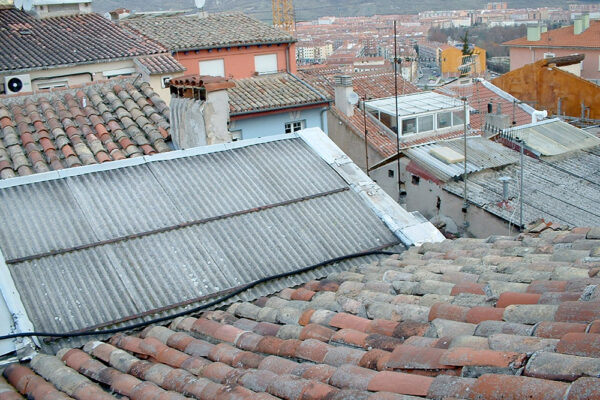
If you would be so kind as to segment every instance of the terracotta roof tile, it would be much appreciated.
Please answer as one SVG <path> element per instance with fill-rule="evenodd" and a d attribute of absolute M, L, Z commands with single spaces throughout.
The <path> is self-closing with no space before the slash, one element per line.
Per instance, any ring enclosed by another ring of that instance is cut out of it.
<path fill-rule="evenodd" d="M 37 18 L 24 11 L 13 8 L 0 10 L 0 24 L 3 28 L 0 32 L 0 40 L 4 51 L 0 52 L 0 71 L 15 71 L 29 69 L 40 69 L 70 64 L 87 64 L 164 52 L 164 48 L 151 40 L 147 40 L 128 32 L 96 13 L 48 18 Z"/>
<path fill-rule="evenodd" d="M 589 239 L 553 243 L 558 236 L 549 231 L 536 234 L 523 234 L 515 238 L 462 239 L 412 248 L 395 258 L 379 260 L 330 275 L 322 285 L 315 281 L 305 284 L 299 293 L 314 292 L 307 300 L 293 300 L 296 287 L 252 302 L 238 302 L 223 310 L 207 311 L 197 317 L 178 318 L 168 327 L 150 327 L 137 334 L 113 336 L 109 343 L 90 342 L 81 349 L 62 350 L 56 357 L 44 356 L 35 357 L 31 369 L 16 364 L 4 371 L 9 385 L 25 395 L 30 384 L 66 396 L 80 394 L 66 386 L 62 373 L 96 391 L 112 391 L 123 396 L 184 396 L 221 399 L 247 398 L 411 399 L 418 398 L 445 399 L 578 399 L 598 397 L 600 365 L 597 301 L 593 300 L 596 281 L 579 278 L 577 273 L 565 274 L 565 267 L 587 271 L 595 262 L 591 257 L 558 262 L 544 261 L 537 249 L 550 245 L 555 255 L 577 242 L 580 249 Z M 541 304 L 544 286 L 555 290 L 552 304 Z M 58 358 L 70 369 L 54 375 Z M 577 301 L 561 295 L 580 292 Z M 568 278 L 561 281 L 551 281 L 552 276 Z M 560 282 L 549 286 L 543 282 Z"/>
<path fill-rule="evenodd" d="M 575 35 L 573 26 L 568 26 L 552 30 L 542 33 L 539 41 L 530 41 L 525 37 L 516 39 L 502 43 L 503 46 L 515 47 L 519 46 L 552 48 L 559 47 L 568 47 L 585 48 L 590 47 L 595 48 L 600 39 L 600 21 L 591 20 L 588 28 L 579 35 Z"/>
<path fill-rule="evenodd" d="M 185 71 L 185 67 L 183 67 L 171 54 L 165 53 L 167 54 L 161 54 L 139 57 L 135 61 L 140 65 L 150 74 L 157 74 L 176 73 Z"/>
<path fill-rule="evenodd" d="M 0 155 L 0 179 L 84 165 L 88 165 L 171 150 L 159 128 L 169 131 L 168 108 L 147 83 L 132 84 L 133 80 L 115 80 L 102 83 L 93 83 L 80 89 L 60 89 L 46 94 L 0 97 L 0 113 L 4 114 Z M 126 104 L 136 117 L 126 110 Z"/>
<path fill-rule="evenodd" d="M 168 50 L 177 51 L 250 45 L 288 43 L 296 41 L 289 33 L 262 22 L 247 15 L 239 13 L 224 13 L 220 14 L 211 14 L 206 17 L 195 15 L 163 16 L 141 17 L 132 18 L 121 21 L 123 26 L 135 32 L 139 32 L 148 38 L 164 45 Z"/>

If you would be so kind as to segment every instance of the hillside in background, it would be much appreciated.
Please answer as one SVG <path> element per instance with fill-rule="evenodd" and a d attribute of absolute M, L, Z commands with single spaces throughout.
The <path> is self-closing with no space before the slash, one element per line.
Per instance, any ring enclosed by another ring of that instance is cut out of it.
<path fill-rule="evenodd" d="M 375 0 L 371 1 L 357 0 L 296 0 L 295 5 L 297 20 L 311 20 L 321 16 L 367 16 L 375 14 L 407 14 L 430 10 L 455 9 L 482 9 L 488 1 L 484 0 L 422 0 L 418 1 L 400 0 Z M 118 0 L 94 0 L 93 7 L 98 12 L 103 12 L 121 7 L 126 7 L 133 10 L 140 11 L 174 10 L 194 8 L 194 0 L 175 0 L 168 2 L 160 0 L 129 0 L 125 2 Z M 237 10 L 253 16 L 264 21 L 271 21 L 271 0 L 206 0 L 206 10 L 210 12 Z M 565 7 L 570 3 L 589 3 L 589 1 L 545 0 L 508 0 L 508 7 L 513 8 L 531 8 L 548 6 L 553 7 Z"/>

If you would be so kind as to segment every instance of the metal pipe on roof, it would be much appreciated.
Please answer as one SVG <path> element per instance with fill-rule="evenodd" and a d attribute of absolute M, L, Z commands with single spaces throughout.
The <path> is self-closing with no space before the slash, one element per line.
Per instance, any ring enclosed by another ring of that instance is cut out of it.
<path fill-rule="evenodd" d="M 464 115 L 463 113 L 464 125 L 464 133 L 463 137 L 464 143 L 464 171 L 463 175 L 464 187 L 464 192 L 463 196 L 464 198 L 463 209 L 463 213 L 466 213 L 468 207 L 467 192 L 467 120 L 466 116 L 467 110 L 467 98 L 462 96 Z M 466 229 L 468 227 L 468 223 L 466 219 L 466 214 L 465 219 L 464 225 Z"/>
<path fill-rule="evenodd" d="M 398 202 L 400 202 L 401 194 L 401 185 L 400 162 L 400 142 L 399 138 L 400 134 L 398 102 L 398 73 L 397 40 L 397 23 L 394 19 L 394 25 L 393 23 L 394 31 L 394 69 L 395 105 L 396 127 L 397 153 L 397 171 L 398 193 Z"/>

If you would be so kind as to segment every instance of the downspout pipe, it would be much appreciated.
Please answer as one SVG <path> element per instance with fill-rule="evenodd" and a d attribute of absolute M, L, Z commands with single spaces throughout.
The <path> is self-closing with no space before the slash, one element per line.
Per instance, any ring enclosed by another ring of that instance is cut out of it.
<path fill-rule="evenodd" d="M 328 134 L 326 123 L 326 117 L 325 119 L 326 114 L 330 109 L 330 105 L 327 105 L 327 107 L 322 108 L 320 114 L 320 116 L 321 130 L 327 134 Z"/>

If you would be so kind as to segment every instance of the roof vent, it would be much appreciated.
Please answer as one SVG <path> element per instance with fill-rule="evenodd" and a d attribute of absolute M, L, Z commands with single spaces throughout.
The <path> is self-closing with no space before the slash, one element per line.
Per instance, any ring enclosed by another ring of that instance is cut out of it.
<path fill-rule="evenodd" d="M 32 35 L 33 33 L 34 32 L 30 29 L 21 29 L 18 31 L 20 35 Z"/>
<path fill-rule="evenodd" d="M 352 77 L 348 75 L 339 75 L 334 77 L 335 86 L 350 87 L 352 87 Z"/>
<path fill-rule="evenodd" d="M 501 182 L 502 182 L 503 188 L 503 201 L 506 202 L 509 200 L 509 183 L 512 179 L 512 178 L 507 176 L 503 176 L 497 179 Z"/>

